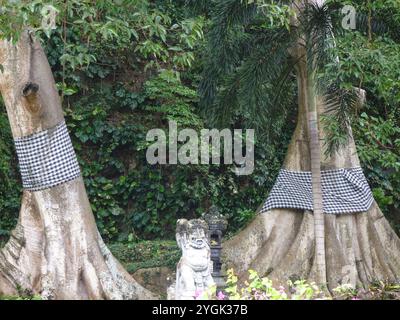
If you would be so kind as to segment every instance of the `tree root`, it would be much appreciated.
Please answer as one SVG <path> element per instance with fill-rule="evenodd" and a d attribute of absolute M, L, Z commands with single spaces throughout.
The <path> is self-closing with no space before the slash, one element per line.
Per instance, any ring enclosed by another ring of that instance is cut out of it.
<path fill-rule="evenodd" d="M 310 281 L 315 281 L 315 266 L 313 217 L 312 212 L 302 212 L 298 210 L 277 209 L 258 215 L 250 225 L 237 235 L 224 243 L 223 256 L 225 265 L 233 268 L 242 277 L 246 277 L 248 268 L 255 270 L 262 276 L 267 276 L 277 284 L 285 284 L 288 279 L 306 279 Z M 376 280 L 384 280 L 392 282 L 400 282 L 400 240 L 394 232 L 375 202 L 367 213 L 362 213 L 335 215 L 325 215 L 325 228 L 327 279 L 327 287 L 331 290 L 342 284 L 367 287 Z"/>
<path fill-rule="evenodd" d="M 83 182 L 79 179 L 44 192 L 25 193 L 20 215 L 20 220 L 9 241 L 0 252 L 0 294 L 10 295 L 22 290 L 34 294 L 39 294 L 45 299 L 156 299 L 157 297 L 137 283 L 124 269 L 107 248 L 97 230 L 93 216 L 86 206 L 89 203 L 82 198 Z M 60 201 L 56 204 L 52 200 L 57 193 Z M 69 194 L 65 192 L 68 188 Z"/>

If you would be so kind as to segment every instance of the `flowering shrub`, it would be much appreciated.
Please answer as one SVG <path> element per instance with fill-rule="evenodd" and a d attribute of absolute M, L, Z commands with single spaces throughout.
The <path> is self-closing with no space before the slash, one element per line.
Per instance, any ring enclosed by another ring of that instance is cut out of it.
<path fill-rule="evenodd" d="M 250 269 L 248 280 L 241 285 L 232 268 L 227 273 L 226 287 L 224 292 L 218 290 L 214 287 L 204 291 L 198 290 L 195 295 L 195 299 L 200 300 L 333 300 L 367 300 L 400 299 L 400 284 L 391 284 L 383 282 L 377 282 L 372 284 L 370 288 L 366 289 L 359 289 L 355 288 L 349 284 L 344 284 L 334 289 L 331 296 L 327 291 L 323 290 L 313 282 L 307 282 L 306 280 L 288 281 L 286 286 L 275 287 L 270 279 L 266 277 L 260 277 L 256 271 Z"/>
<path fill-rule="evenodd" d="M 283 286 L 279 286 L 277 290 L 273 285 L 271 280 L 265 277 L 261 278 L 256 271 L 249 270 L 249 281 L 245 281 L 244 286 L 239 287 L 237 277 L 234 273 L 233 269 L 229 269 L 228 273 L 226 293 L 229 295 L 229 300 L 300 300 L 323 299 L 328 299 L 315 283 L 308 283 L 304 280 L 299 280 L 294 282 L 288 281 L 287 289 Z"/>
<path fill-rule="evenodd" d="M 371 284 L 368 289 L 356 289 L 350 285 L 346 284 L 338 287 L 333 290 L 334 295 L 335 299 L 346 300 L 400 300 L 400 284 L 392 284 L 387 282 L 379 281 Z"/>

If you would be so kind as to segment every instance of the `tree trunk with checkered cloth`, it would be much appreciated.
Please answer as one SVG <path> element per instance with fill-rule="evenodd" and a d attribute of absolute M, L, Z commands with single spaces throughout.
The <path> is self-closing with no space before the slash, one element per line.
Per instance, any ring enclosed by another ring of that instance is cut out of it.
<path fill-rule="evenodd" d="M 246 277 L 249 269 L 257 270 L 261 276 L 267 276 L 278 284 L 285 284 L 288 279 L 306 279 L 319 282 L 322 276 L 318 274 L 317 263 L 315 231 L 315 220 L 313 211 L 293 209 L 273 209 L 258 215 L 246 228 L 224 243 L 223 256 L 225 267 L 233 267 L 241 277 Z M 374 200 L 368 211 L 348 214 L 323 214 L 326 275 L 327 286 L 330 290 L 344 283 L 366 287 L 375 280 L 400 281 L 400 241 Z M 284 165 L 285 169 L 299 172 L 312 171 L 309 132 L 307 108 L 307 96 L 305 72 L 300 69 L 307 67 L 299 65 L 298 81 L 299 85 L 299 106 L 297 126 L 288 149 Z M 324 170 L 359 167 L 360 165 L 353 137 L 350 136 L 348 144 L 329 157 L 325 157 L 324 133 L 319 125 L 319 130 L 320 168 Z M 317 120 L 322 113 L 325 103 L 321 97 L 315 97 L 317 104 Z"/>
<path fill-rule="evenodd" d="M 284 284 L 289 278 L 317 281 L 316 250 L 314 232 L 314 216 L 312 211 L 293 209 L 273 209 L 258 215 L 244 230 L 224 243 L 223 258 L 226 267 L 232 267 L 243 277 L 247 276 L 247 270 L 252 269 L 258 271 L 260 275 L 267 276 L 274 280 L 278 284 Z M 326 273 L 328 288 L 332 289 L 343 283 L 366 286 L 376 280 L 400 281 L 400 241 L 374 200 L 370 209 L 366 212 L 347 214 L 324 214 L 324 228 Z M 283 168 L 294 171 L 311 171 L 309 139 L 307 125 L 306 109 L 304 103 L 304 97 L 300 95 L 299 100 L 298 124 L 289 146 Z M 333 156 L 326 158 L 322 157 L 321 166 L 323 170 L 358 167 L 359 161 L 354 140 L 350 137 L 348 146 L 342 148 Z M 320 129 L 321 155 L 324 151 L 323 134 Z M 318 98 L 318 110 L 323 108 L 323 100 Z"/>
<path fill-rule="evenodd" d="M 24 191 L 18 225 L 12 233 L 10 240 L 0 252 L 0 294 L 17 294 L 17 288 L 38 294 L 50 299 L 152 299 L 156 297 L 137 283 L 123 268 L 106 247 L 98 231 L 82 179 L 79 177 L 72 180 L 44 190 L 36 191 Z M 5 103 L 14 139 L 28 136 L 54 127 L 64 120 L 60 101 L 48 61 L 39 42 L 26 32 L 16 45 L 5 41 L 0 41 L 0 63 L 4 69 L 0 76 L 0 90 Z"/>
<path fill-rule="evenodd" d="M 312 76 L 307 70 L 306 54 L 305 47 L 300 44 L 293 51 L 294 58 L 300 59 L 297 68 L 299 99 L 298 123 L 287 152 L 284 168 L 291 171 L 312 172 L 313 211 L 292 209 L 274 209 L 259 214 L 249 226 L 224 244 L 224 261 L 226 266 L 232 266 L 241 276 L 245 276 L 248 269 L 256 270 L 261 275 L 275 280 L 277 284 L 285 284 L 288 279 L 307 279 L 326 286 L 331 290 L 341 284 L 365 286 L 376 280 L 400 281 L 400 240 L 383 215 L 375 201 L 367 212 L 334 215 L 323 213 L 321 180 L 321 170 L 325 170 L 360 167 L 360 165 L 354 140 L 351 133 L 347 144 L 331 156 L 325 157 L 324 133 L 319 123 L 320 116 L 325 109 L 325 101 L 316 95 L 313 89 Z M 319 5 L 323 4 L 325 0 L 310 0 Z M 364 99 L 364 92 L 360 91 L 361 105 Z"/>

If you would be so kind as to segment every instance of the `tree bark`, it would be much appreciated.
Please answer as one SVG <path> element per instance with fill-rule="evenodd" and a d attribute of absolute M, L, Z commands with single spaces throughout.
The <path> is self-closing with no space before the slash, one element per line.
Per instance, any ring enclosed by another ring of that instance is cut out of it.
<path fill-rule="evenodd" d="M 0 294 L 15 294 L 18 288 L 38 294 L 47 299 L 156 299 L 154 295 L 142 287 L 129 275 L 112 255 L 104 243 L 98 231 L 86 192 L 82 177 L 46 190 L 32 192 L 24 190 L 18 224 L 13 232 L 9 241 L 0 252 Z M 5 103 L 14 139 L 36 133 L 54 127 L 64 119 L 60 100 L 49 64 L 40 43 L 28 32 L 24 32 L 16 45 L 4 40 L 0 41 L 0 63 L 4 69 L 0 76 L 0 90 Z"/>

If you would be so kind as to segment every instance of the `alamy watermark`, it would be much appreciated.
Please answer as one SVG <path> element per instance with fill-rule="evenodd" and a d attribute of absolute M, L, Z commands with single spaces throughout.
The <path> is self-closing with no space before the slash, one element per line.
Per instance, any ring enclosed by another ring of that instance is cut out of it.
<path fill-rule="evenodd" d="M 54 6 L 50 5 L 44 5 L 41 11 L 42 19 L 42 23 L 41 25 L 44 30 L 52 30 L 56 28 L 56 19 L 58 11 Z M 342 27 L 347 30 L 356 30 L 356 9 L 350 5 L 346 5 L 342 8 L 341 12 L 344 16 L 342 20 Z M 7 0 L 11 4 L 16 4 L 19 0 Z M 114 1 L 117 5 L 121 3 L 119 0 Z M 0 6 L 0 14 L 2 10 Z"/>
<path fill-rule="evenodd" d="M 40 10 L 41 20 L 41 27 L 43 30 L 47 32 L 56 29 L 57 25 L 56 24 L 56 19 L 59 12 L 57 8 L 52 5 L 48 4 L 43 4 L 43 5 Z M 8 5 L 14 6 L 13 5 L 21 4 L 19 0 L 8 0 Z M 6 8 L 1 6 L 0 7 L 0 14 L 5 14 L 5 12 Z M 33 6 L 41 5 L 38 3 L 36 4 L 34 3 L 30 4 L 28 4 L 32 6 L 31 10 L 33 10 Z"/>
<path fill-rule="evenodd" d="M 254 129 L 236 129 L 232 130 L 228 129 L 219 130 L 215 129 L 202 129 L 199 134 L 194 129 L 186 128 L 178 131 L 177 124 L 175 121 L 169 121 L 168 140 L 167 144 L 167 135 L 165 131 L 161 129 L 153 129 L 149 130 L 146 136 L 146 141 L 154 143 L 149 146 L 146 153 L 146 158 L 149 164 L 172 164 L 193 165 L 202 164 L 206 165 L 211 164 L 218 165 L 222 164 L 229 165 L 235 165 L 235 173 L 238 175 L 249 175 L 253 173 L 254 169 Z"/>
<path fill-rule="evenodd" d="M 41 11 L 42 18 L 41 25 L 42 29 L 47 30 L 52 30 L 56 29 L 56 19 L 58 12 L 58 11 L 54 6 L 48 5 L 44 5 Z"/>
<path fill-rule="evenodd" d="M 342 9 L 341 12 L 344 16 L 342 20 L 342 27 L 347 30 L 355 30 L 356 28 L 356 10 L 353 6 L 349 5 L 345 5 Z"/>

